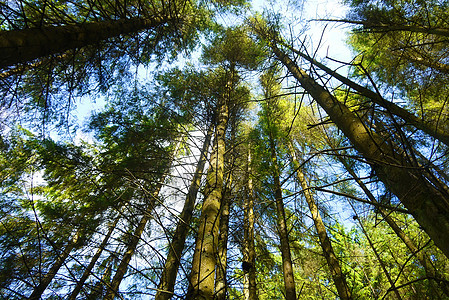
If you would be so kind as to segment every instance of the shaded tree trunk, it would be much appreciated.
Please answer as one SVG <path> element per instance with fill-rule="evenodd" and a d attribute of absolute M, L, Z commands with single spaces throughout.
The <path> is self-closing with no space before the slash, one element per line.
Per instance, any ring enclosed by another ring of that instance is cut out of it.
<path fill-rule="evenodd" d="M 183 251 L 185 245 L 185 241 L 190 227 L 190 223 L 202 177 L 205 164 L 207 160 L 207 155 L 214 126 L 215 125 L 211 124 L 206 134 L 198 163 L 191 183 L 187 195 L 182 212 L 181 212 L 177 226 L 172 239 L 167 257 L 161 277 L 155 300 L 166 300 L 171 298 L 173 294 L 178 270 L 181 262 L 182 251 Z"/>
<path fill-rule="evenodd" d="M 331 119 L 346 136 L 357 150 L 364 156 L 373 167 L 377 175 L 383 182 L 400 200 L 403 204 L 413 215 L 417 221 L 447 257 L 449 257 L 449 240 L 446 236 L 449 232 L 449 207 L 448 200 L 423 177 L 420 167 L 410 165 L 409 161 L 400 154 L 388 147 L 379 135 L 372 131 L 352 112 L 343 104 L 333 97 L 328 91 L 318 84 L 302 70 L 283 52 L 273 43 L 271 47 L 276 56 L 288 69 L 303 87 L 327 113 Z"/>
<path fill-rule="evenodd" d="M 292 144 L 288 143 L 289 148 L 296 171 L 298 180 L 301 185 L 307 203 L 319 238 L 320 245 L 323 251 L 324 256 L 330 269 L 333 280 L 338 292 L 340 299 L 352 299 L 351 292 L 347 284 L 346 280 L 334 251 L 330 240 L 327 234 L 326 228 L 323 222 L 314 198 L 308 186 L 305 176 L 299 167 L 300 165 L 296 157 L 295 151 Z"/>
<path fill-rule="evenodd" d="M 30 61 L 42 57 L 63 52 L 70 49 L 78 48 L 93 44 L 109 38 L 125 34 L 137 32 L 144 29 L 155 28 L 164 24 L 170 20 L 169 16 L 159 17 L 155 17 L 149 18 L 135 18 L 95 22 L 76 25 L 56 26 L 6 31 L 0 32 L 0 68 Z"/>

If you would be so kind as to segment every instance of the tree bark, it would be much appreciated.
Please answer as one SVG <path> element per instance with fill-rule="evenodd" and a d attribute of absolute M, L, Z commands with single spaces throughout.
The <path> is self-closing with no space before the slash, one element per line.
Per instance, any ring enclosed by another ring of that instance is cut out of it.
<path fill-rule="evenodd" d="M 334 251 L 330 240 L 327 234 L 326 228 L 320 214 L 314 198 L 308 186 L 305 176 L 299 167 L 299 163 L 296 157 L 295 151 L 292 144 L 288 143 L 289 148 L 293 162 L 293 164 L 296 170 L 298 180 L 301 185 L 307 203 L 318 234 L 320 245 L 323 251 L 324 256 L 330 269 L 333 280 L 338 292 L 340 299 L 352 299 L 351 292 L 347 284 L 346 280 Z"/>
<path fill-rule="evenodd" d="M 144 29 L 155 28 L 164 24 L 170 20 L 170 16 L 159 17 L 155 17 L 149 18 L 135 18 L 105 21 L 95 22 L 76 25 L 56 26 L 6 31 L 0 31 L 0 68 L 2 68 L 20 63 L 24 63 L 38 58 L 54 54 L 58 54 L 67 50 L 75 48 L 79 48 L 99 42 L 106 39 L 124 34 L 134 33 Z"/>
<path fill-rule="evenodd" d="M 222 198 L 222 194 L 224 170 L 225 134 L 228 118 L 228 107 L 226 99 L 222 99 L 218 109 L 218 120 L 216 128 L 209 170 L 208 171 L 205 192 L 205 197 L 202 208 L 195 248 L 193 256 L 192 266 L 189 285 L 189 290 L 186 299 L 212 299 L 214 294 L 214 284 L 218 238 L 219 218 L 219 214 Z"/>
<path fill-rule="evenodd" d="M 41 279 L 38 286 L 34 289 L 32 293 L 28 298 L 30 300 L 36 300 L 40 299 L 42 295 L 48 286 L 64 263 L 68 257 L 70 253 L 76 245 L 80 237 L 80 230 L 78 230 L 70 240 L 62 252 L 59 254 L 54 263 L 46 274 Z"/>
<path fill-rule="evenodd" d="M 252 174 L 251 161 L 251 143 L 248 146 L 247 175 L 247 190 L 244 207 L 244 238 L 243 261 L 242 265 L 244 273 L 244 290 L 245 300 L 258 300 L 256 281 L 256 255 L 254 241 L 254 226 L 255 222 L 254 213 L 254 203 Z"/>
<path fill-rule="evenodd" d="M 206 164 L 208 151 L 214 126 L 211 124 L 206 134 L 198 163 L 191 183 L 187 195 L 182 212 L 181 212 L 177 226 L 173 236 L 158 288 L 155 298 L 155 300 L 169 300 L 173 295 L 177 274 L 181 261 L 182 252 L 184 248 L 187 235 L 190 227 L 190 223 L 202 177 L 205 164 Z"/>
<path fill-rule="evenodd" d="M 327 113 L 331 119 L 346 136 L 357 150 L 371 163 L 377 175 L 383 182 L 398 198 L 411 213 L 443 253 L 449 258 L 449 240 L 446 236 L 449 232 L 449 207 L 448 200 L 423 177 L 420 167 L 411 165 L 409 161 L 386 144 L 379 135 L 371 130 L 352 112 L 343 104 L 333 97 L 328 91 L 318 84 L 302 70 L 283 52 L 272 42 L 271 47 L 276 56 L 289 70 L 302 86 Z"/>

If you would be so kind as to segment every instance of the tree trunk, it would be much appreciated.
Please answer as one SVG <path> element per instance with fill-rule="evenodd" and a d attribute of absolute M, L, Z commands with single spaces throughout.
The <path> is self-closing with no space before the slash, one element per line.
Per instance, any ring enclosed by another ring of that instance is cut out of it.
<path fill-rule="evenodd" d="M 242 266 L 244 273 L 244 290 L 245 300 L 258 300 L 256 284 L 256 271 L 255 262 L 256 255 L 254 241 L 254 226 L 255 222 L 254 215 L 254 207 L 253 184 L 252 178 L 251 157 L 251 143 L 248 146 L 247 176 L 247 193 L 244 206 L 244 238 L 243 261 Z"/>
<path fill-rule="evenodd" d="M 214 285 L 217 249 L 218 241 L 219 214 L 222 198 L 222 193 L 224 170 L 225 134 L 228 118 L 228 107 L 226 99 L 222 99 L 218 109 L 218 120 L 216 128 L 211 159 L 206 181 L 205 194 L 205 198 L 203 203 L 194 253 L 190 277 L 189 290 L 186 299 L 212 299 L 214 294 Z"/>
<path fill-rule="evenodd" d="M 449 134 L 445 131 L 439 128 L 436 124 L 426 123 L 420 118 L 411 113 L 405 109 L 385 99 L 377 93 L 372 91 L 369 89 L 358 84 L 315 60 L 311 57 L 299 51 L 289 47 L 293 51 L 300 56 L 343 83 L 358 92 L 362 95 L 370 99 L 375 103 L 386 109 L 388 112 L 400 117 L 407 123 L 412 125 L 445 144 L 445 145 L 449 146 Z"/>
<path fill-rule="evenodd" d="M 296 169 L 298 180 L 303 190 L 305 198 L 311 213 L 319 239 L 320 245 L 322 249 L 331 273 L 334 282 L 338 292 L 340 299 L 352 299 L 351 292 L 348 286 L 344 275 L 341 269 L 338 259 L 335 254 L 331 243 L 326 231 L 326 229 L 321 217 L 314 198 L 308 186 L 307 181 L 301 169 L 298 161 L 292 144 L 288 143 L 289 148 L 295 169 Z"/>
<path fill-rule="evenodd" d="M 294 274 L 288 235 L 288 231 L 282 194 L 282 190 L 280 180 L 280 174 L 277 157 L 275 142 L 271 132 L 269 132 L 269 142 L 271 159 L 273 171 L 273 175 L 275 198 L 276 203 L 277 219 L 278 230 L 281 244 L 280 247 L 282 259 L 284 283 L 286 292 L 285 298 L 288 300 L 296 300 L 296 292 Z"/>
<path fill-rule="evenodd" d="M 155 206 L 162 184 L 163 179 L 157 185 L 146 208 L 140 221 L 128 243 L 126 251 L 123 256 L 118 267 L 104 298 L 104 300 L 113 300 L 118 293 L 119 286 L 128 268 L 131 259 L 135 251 L 143 233 L 147 223 L 151 219 L 151 214 Z"/>
<path fill-rule="evenodd" d="M 63 52 L 70 49 L 79 48 L 99 42 L 106 39 L 124 34 L 134 33 L 144 29 L 154 28 L 163 25 L 169 21 L 171 17 L 166 16 L 162 17 L 142 18 L 135 18 L 95 22 L 76 25 L 54 26 L 18 30 L 4 31 L 0 32 L 0 68 L 2 68 L 19 63 L 24 63 L 42 57 Z"/>
<path fill-rule="evenodd" d="M 423 177 L 419 167 L 411 165 L 408 160 L 387 145 L 378 134 L 372 131 L 352 112 L 343 104 L 338 101 L 325 89 L 319 85 L 302 70 L 284 53 L 274 44 L 271 44 L 272 50 L 278 58 L 289 70 L 302 86 L 327 113 L 331 119 L 346 136 L 357 150 L 371 163 L 377 175 L 413 215 L 417 221 L 447 257 L 449 257 L 449 240 L 446 236 L 449 232 L 449 209 L 448 200 L 428 182 Z"/>
<path fill-rule="evenodd" d="M 187 235 L 190 227 L 190 223 L 202 177 L 205 164 L 207 160 L 207 155 L 214 126 L 211 124 L 206 134 L 198 163 L 191 183 L 187 195 L 182 212 L 181 212 L 177 226 L 173 236 L 158 288 L 155 298 L 155 300 L 167 300 L 171 298 L 173 294 L 178 270 Z"/>
<path fill-rule="evenodd" d="M 30 300 L 36 300 L 40 299 L 42 295 L 59 270 L 62 266 L 68 257 L 70 253 L 76 245 L 80 237 L 81 230 L 78 230 L 71 239 L 68 243 L 63 251 L 59 254 L 54 263 L 46 274 L 41 279 L 38 286 L 34 289 L 32 293 L 28 298 Z"/>
<path fill-rule="evenodd" d="M 117 217 L 114 222 L 110 224 L 109 229 L 102 242 L 98 248 L 95 254 L 91 259 L 90 263 L 89 264 L 85 269 L 82 276 L 81 277 L 77 282 L 77 283 L 74 289 L 70 295 L 67 299 L 70 300 L 75 300 L 77 296 L 83 287 L 84 284 L 87 279 L 90 275 L 97 261 L 107 245 L 110 238 L 120 218 L 121 217 Z"/>

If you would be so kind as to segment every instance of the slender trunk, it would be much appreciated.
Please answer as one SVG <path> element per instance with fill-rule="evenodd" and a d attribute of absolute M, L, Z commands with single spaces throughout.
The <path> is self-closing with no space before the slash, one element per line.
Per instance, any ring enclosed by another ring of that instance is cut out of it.
<path fill-rule="evenodd" d="M 227 246 L 228 242 L 229 222 L 230 205 L 231 197 L 231 193 L 232 177 L 230 176 L 229 180 L 225 188 L 225 192 L 223 197 L 222 204 L 220 222 L 218 246 L 218 260 L 216 273 L 215 288 L 215 295 L 214 299 L 218 300 L 222 300 L 226 299 L 227 289 L 226 271 L 227 267 Z"/>
<path fill-rule="evenodd" d="M 274 190 L 275 194 L 277 217 L 277 223 L 281 246 L 281 252 L 283 267 L 284 282 L 286 293 L 285 298 L 288 300 L 296 300 L 296 292 L 294 274 L 288 235 L 288 231 L 282 194 L 282 190 L 280 180 L 280 173 L 277 158 L 275 142 L 271 132 L 269 132 L 269 142 L 271 159 L 273 171 Z"/>
<path fill-rule="evenodd" d="M 63 251 L 58 256 L 53 264 L 50 268 L 48 272 L 42 277 L 38 286 L 34 289 L 32 293 L 28 298 L 30 300 L 36 300 L 40 299 L 42 295 L 59 270 L 62 266 L 68 257 L 70 253 L 76 245 L 80 237 L 80 230 L 78 230 L 70 240 Z"/>
<path fill-rule="evenodd" d="M 187 235 L 190 227 L 190 223 L 202 177 L 205 164 L 207 160 L 207 155 L 213 130 L 213 124 L 211 124 L 205 137 L 199 160 L 191 183 L 187 195 L 182 212 L 181 212 L 178 223 L 171 242 L 169 250 L 155 298 L 155 300 L 167 300 L 171 298 L 173 294 L 178 270 L 181 260 L 182 252 L 184 248 Z"/>
<path fill-rule="evenodd" d="M 162 17 L 155 17 L 149 18 L 135 18 L 105 21 L 95 22 L 76 25 L 54 26 L 18 30 L 4 31 L 0 32 L 0 68 L 30 61 L 42 57 L 63 52 L 70 49 L 79 48 L 99 42 L 106 39 L 124 34 L 133 33 L 145 29 L 155 28 L 168 22 L 170 18 L 166 16 Z"/>
<path fill-rule="evenodd" d="M 424 251 L 419 249 L 406 233 L 400 228 L 387 211 L 381 207 L 378 207 L 378 211 L 379 211 L 383 218 L 400 239 L 401 239 L 413 255 L 415 255 L 418 260 L 423 267 L 427 276 L 428 276 L 430 281 L 436 280 L 440 285 L 441 290 L 449 297 L 449 289 L 446 282 L 443 280 L 443 276 L 436 270 L 431 261 Z M 370 200 L 370 201 L 374 203 L 378 203 L 377 199 L 374 196 L 354 171 L 344 159 L 340 157 L 338 157 L 339 160 L 343 165 L 348 172 L 354 179 Z M 438 294 L 437 289 L 432 285 L 435 293 Z"/>
<path fill-rule="evenodd" d="M 288 69 L 303 87 L 327 113 L 331 119 L 347 137 L 353 145 L 372 165 L 377 175 L 391 191 L 395 194 L 405 207 L 409 210 L 442 252 L 449 258 L 449 240 L 446 236 L 449 232 L 449 207 L 448 200 L 433 186 L 423 178 L 422 171 L 419 167 L 411 165 L 408 160 L 387 145 L 380 136 L 371 130 L 352 112 L 343 104 L 333 97 L 328 91 L 318 84 L 302 70 L 284 53 L 275 45 L 275 44 L 271 44 L 272 50 L 278 58 Z"/>
<path fill-rule="evenodd" d="M 342 299 L 352 299 L 351 292 L 348 286 L 344 275 L 342 271 L 337 257 L 336 256 L 329 238 L 327 234 L 326 229 L 321 217 L 314 198 L 308 186 L 307 181 L 299 165 L 293 146 L 290 142 L 288 145 L 297 174 L 297 178 L 303 190 L 305 198 L 310 210 L 317 232 L 322 250 L 330 270 L 331 274 L 341 300 Z"/>
<path fill-rule="evenodd" d="M 216 128 L 211 159 L 206 181 L 205 194 L 205 198 L 203 203 L 196 242 L 193 258 L 187 299 L 212 299 L 214 294 L 214 285 L 217 249 L 218 241 L 219 214 L 222 198 L 222 193 L 224 170 L 225 134 L 228 118 L 228 107 L 226 99 L 222 99 L 218 109 L 218 120 Z"/>
<path fill-rule="evenodd" d="M 115 274 L 113 278 L 106 294 L 103 300 L 113 300 L 116 295 L 118 294 L 119 286 L 128 268 L 131 259 L 135 251 L 143 233 L 147 223 L 151 218 L 151 214 L 155 206 L 162 184 L 163 178 L 155 189 L 139 223 L 134 232 L 127 246 L 127 248 L 118 266 Z"/>
<path fill-rule="evenodd" d="M 411 113 L 405 109 L 385 99 L 379 94 L 369 89 L 358 84 L 315 60 L 311 57 L 299 51 L 289 47 L 293 51 L 300 56 L 343 83 L 358 92 L 362 95 L 370 99 L 375 103 L 386 109 L 389 112 L 401 118 L 405 121 L 445 144 L 449 147 L 449 135 L 445 130 L 441 129 L 434 123 L 429 123 L 425 122 L 420 118 Z"/>
<path fill-rule="evenodd" d="M 77 296 L 83 287 L 84 284 L 87 279 L 90 275 L 97 261 L 107 245 L 110 238 L 120 218 L 118 216 L 112 224 L 110 224 L 109 229 L 102 242 L 98 248 L 96 252 L 92 258 L 89 264 L 85 269 L 82 276 L 81 277 L 77 282 L 77 283 L 74 289 L 70 295 L 67 299 L 70 300 L 75 300 Z"/>
<path fill-rule="evenodd" d="M 254 215 L 254 207 L 253 184 L 252 178 L 251 157 L 251 145 L 248 145 L 247 177 L 247 193 L 244 206 L 244 246 L 242 267 L 244 272 L 244 290 L 245 300 L 258 300 L 256 285 L 256 271 L 255 262 L 256 255 L 254 241 L 254 226 L 255 222 Z"/>

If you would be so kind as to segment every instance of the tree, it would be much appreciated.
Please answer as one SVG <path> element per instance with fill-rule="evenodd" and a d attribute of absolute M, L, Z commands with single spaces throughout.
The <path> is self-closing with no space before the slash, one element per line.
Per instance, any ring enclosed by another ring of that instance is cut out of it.
<path fill-rule="evenodd" d="M 275 40 L 271 39 L 269 43 L 271 48 L 277 57 L 286 67 L 304 88 L 328 114 L 331 119 L 349 139 L 357 150 L 361 152 L 373 166 L 377 174 L 411 212 L 417 220 L 425 229 L 442 251 L 449 257 L 449 247 L 443 237 L 449 223 L 446 217 L 448 208 L 442 195 L 432 186 L 425 181 L 419 171 L 412 171 L 403 167 L 414 168 L 393 149 L 387 148 L 382 138 L 365 126 L 361 120 L 342 103 L 340 102 L 325 89 L 314 81 L 307 73 L 302 70 L 282 51 L 278 47 Z M 263 36 L 264 32 L 259 32 Z"/>

